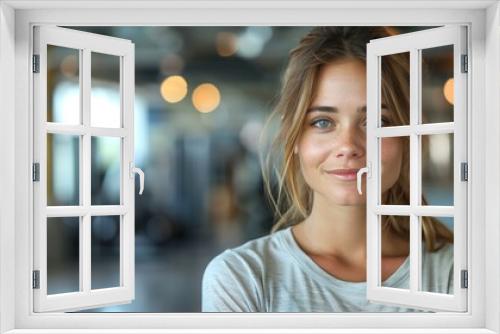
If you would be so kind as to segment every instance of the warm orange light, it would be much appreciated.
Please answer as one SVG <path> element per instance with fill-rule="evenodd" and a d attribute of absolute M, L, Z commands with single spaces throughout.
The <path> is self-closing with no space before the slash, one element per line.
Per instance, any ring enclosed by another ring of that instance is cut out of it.
<path fill-rule="evenodd" d="M 444 85 L 443 89 L 443 93 L 446 100 L 446 101 L 452 105 L 453 105 L 454 101 L 454 80 L 453 78 L 449 78 Z"/>
<path fill-rule="evenodd" d="M 168 102 L 172 103 L 176 103 L 182 100 L 187 94 L 187 83 L 185 79 L 181 76 L 176 75 L 174 76 L 169 76 L 162 82 L 161 87 L 161 94 L 163 98 Z"/>
<path fill-rule="evenodd" d="M 214 110 L 219 105 L 220 101 L 220 95 L 219 91 L 215 85 L 209 83 L 205 83 L 198 86 L 194 91 L 192 97 L 192 101 L 195 108 L 200 112 L 204 113 L 208 113 Z"/>
<path fill-rule="evenodd" d="M 219 32 L 216 37 L 216 49 L 219 55 L 223 57 L 228 57 L 234 54 L 237 50 L 237 38 L 234 33 L 226 32 Z"/>

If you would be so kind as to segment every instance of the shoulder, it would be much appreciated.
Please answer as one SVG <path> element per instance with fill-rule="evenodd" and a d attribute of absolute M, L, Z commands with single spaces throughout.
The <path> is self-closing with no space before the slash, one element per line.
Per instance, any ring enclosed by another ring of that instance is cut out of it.
<path fill-rule="evenodd" d="M 422 262 L 423 270 L 423 279 L 424 291 L 453 294 L 454 254 L 454 244 L 448 243 L 436 251 L 431 252 L 427 251 L 424 246 L 424 250 Z"/>
<path fill-rule="evenodd" d="M 251 240 L 237 247 L 228 250 L 225 253 L 233 258 L 238 258 L 252 264 L 257 265 L 266 261 L 282 253 L 283 249 L 283 240 L 286 236 L 288 228 L 274 233 Z"/>
<path fill-rule="evenodd" d="M 421 245 L 423 246 L 425 251 L 424 254 L 424 261 L 435 267 L 438 266 L 443 266 L 448 267 L 453 264 L 454 252 L 454 244 L 450 243 L 446 243 L 446 244 L 436 251 L 430 252 L 425 249 L 425 244 Z"/>
<path fill-rule="evenodd" d="M 284 236 L 285 230 L 275 232 L 275 233 L 251 240 L 237 247 L 233 248 L 227 249 L 212 259 L 206 267 L 205 274 L 216 274 L 220 271 L 224 271 L 239 272 L 244 271 L 256 275 L 264 270 L 268 262 L 283 252 L 281 240 Z"/>
<path fill-rule="evenodd" d="M 203 275 L 202 284 L 202 307 L 204 311 L 261 311 L 263 306 L 263 292 L 264 276 L 267 270 L 273 267 L 272 264 L 281 251 L 281 240 L 283 230 L 247 242 L 237 247 L 226 250 L 215 257 L 209 262 Z"/>

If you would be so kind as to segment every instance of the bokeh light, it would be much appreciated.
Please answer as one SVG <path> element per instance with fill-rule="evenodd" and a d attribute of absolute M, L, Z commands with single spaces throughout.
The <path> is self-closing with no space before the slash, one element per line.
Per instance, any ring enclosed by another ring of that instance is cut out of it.
<path fill-rule="evenodd" d="M 74 55 L 66 55 L 68 56 L 64 57 L 62 61 L 61 60 L 60 70 L 63 75 L 69 78 L 75 77 L 77 75 L 78 71 L 78 66 L 79 66 L 77 57 Z"/>
<path fill-rule="evenodd" d="M 174 76 L 169 76 L 162 82 L 161 87 L 161 94 L 164 100 L 171 103 L 176 103 L 182 100 L 187 94 L 187 83 L 185 79 L 181 76 L 176 75 Z"/>
<path fill-rule="evenodd" d="M 218 54 L 223 57 L 228 57 L 234 55 L 237 50 L 238 42 L 238 38 L 234 33 L 228 32 L 219 32 L 216 37 L 216 49 Z"/>
<path fill-rule="evenodd" d="M 209 83 L 205 83 L 198 86 L 194 91 L 192 97 L 192 101 L 195 108 L 200 112 L 204 113 L 208 113 L 212 111 L 217 108 L 220 102 L 220 93 L 218 89 L 215 85 Z"/>
<path fill-rule="evenodd" d="M 440 135 L 433 135 L 429 136 L 429 140 L 430 140 L 429 144 L 430 156 L 432 163 L 433 163 L 441 168 L 445 168 L 449 164 L 451 155 L 451 147 L 450 149 L 451 142 L 449 134 L 442 134 Z"/>
<path fill-rule="evenodd" d="M 263 50 L 265 44 L 269 41 L 273 34 L 272 27 L 247 27 L 243 34 L 240 35 L 238 39 L 237 50 L 239 56 L 249 59 L 254 58 L 260 56 Z"/>
<path fill-rule="evenodd" d="M 177 74 L 181 73 L 184 68 L 185 64 L 185 63 L 182 57 L 177 54 L 173 53 L 171 53 L 162 57 L 161 61 L 160 62 L 160 70 L 163 75 L 168 75 Z"/>
<path fill-rule="evenodd" d="M 453 78 L 449 78 L 444 85 L 443 89 L 443 93 L 446 100 L 446 101 L 452 105 L 453 105 L 454 101 L 454 80 Z"/>

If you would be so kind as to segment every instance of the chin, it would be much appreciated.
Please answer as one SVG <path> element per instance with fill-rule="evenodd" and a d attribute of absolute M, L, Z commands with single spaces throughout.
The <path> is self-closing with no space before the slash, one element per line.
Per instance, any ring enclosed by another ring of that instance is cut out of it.
<path fill-rule="evenodd" d="M 333 202 L 338 206 L 364 206 L 366 205 L 366 201 L 364 200 L 344 200 L 340 201 L 331 201 Z"/>
<path fill-rule="evenodd" d="M 321 200 L 333 206 L 366 206 L 366 196 L 364 192 L 361 196 L 357 191 L 357 187 L 351 187 L 342 189 L 336 188 L 335 189 L 322 187 L 320 190 L 318 186 L 319 191 L 315 191 L 315 196 L 320 196 Z"/>
<path fill-rule="evenodd" d="M 359 195 L 356 191 L 356 193 L 340 194 L 333 194 L 330 198 L 330 202 L 331 200 L 332 204 L 344 206 L 357 206 L 366 205 L 366 199 L 363 195 Z"/>

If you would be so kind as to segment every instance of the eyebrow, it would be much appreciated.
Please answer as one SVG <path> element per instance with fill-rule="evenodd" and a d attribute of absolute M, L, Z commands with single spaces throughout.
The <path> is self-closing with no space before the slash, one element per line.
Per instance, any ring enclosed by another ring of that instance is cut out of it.
<path fill-rule="evenodd" d="M 314 106 L 307 109 L 307 113 L 314 112 L 325 112 L 338 113 L 338 108 L 330 106 Z M 365 112 L 366 114 L 367 109 L 366 105 L 361 107 L 357 108 L 357 112 Z M 383 104 L 381 105 L 381 109 L 387 109 L 387 105 Z"/>
<path fill-rule="evenodd" d="M 338 108 L 330 106 L 313 106 L 307 110 L 307 113 L 314 112 L 321 112 L 338 113 Z M 361 107 L 357 108 L 357 112 L 366 112 L 366 106 Z"/>

